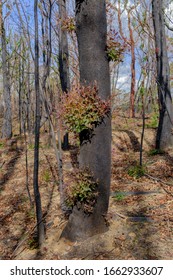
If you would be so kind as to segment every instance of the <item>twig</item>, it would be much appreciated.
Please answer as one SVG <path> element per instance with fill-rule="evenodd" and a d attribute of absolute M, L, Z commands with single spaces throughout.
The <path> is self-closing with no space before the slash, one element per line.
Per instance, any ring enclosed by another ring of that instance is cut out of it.
<path fill-rule="evenodd" d="M 0 168 L 2 168 L 5 163 L 5 161 L 1 164 Z"/>
<path fill-rule="evenodd" d="M 26 241 L 29 236 L 32 236 L 30 235 L 34 232 L 35 228 L 39 225 L 37 224 L 35 224 L 31 230 L 29 230 L 25 233 L 26 237 L 20 242 L 14 250 L 12 254 L 11 255 L 10 259 L 12 259 L 13 256 L 15 256 L 15 257 L 20 254 L 25 250 L 26 246 L 16 255 L 14 255 L 18 248 Z M 40 222 L 44 221 L 48 215 L 52 214 L 53 212 L 54 214 L 54 210 L 53 209 L 51 213 L 51 211 L 45 215 L 44 216 L 42 220 Z M 59 227 L 62 226 L 63 222 L 63 220 L 61 220 L 59 226 Z"/>
<path fill-rule="evenodd" d="M 34 231 L 37 226 L 44 221 L 46 217 L 48 214 L 48 213 L 42 218 L 42 220 L 38 222 L 40 223 L 35 224 L 33 228 L 32 229 L 27 231 L 25 234 L 27 235 L 17 246 L 11 255 L 10 259 L 11 258 L 12 258 L 17 250 L 27 239 Z M 16 255 L 14 256 L 20 255 L 18 254 L 22 254 L 20 253 L 24 251 L 23 250 L 27 247 L 26 246 L 21 250 L 23 251 L 21 251 Z"/>
<path fill-rule="evenodd" d="M 145 173 L 145 176 L 151 179 L 162 183 L 163 184 L 173 187 L 173 184 L 172 184 L 168 182 L 166 182 L 156 177 L 154 177 L 150 175 Z"/>
<path fill-rule="evenodd" d="M 10 215 L 14 213 L 14 208 L 13 210 L 9 210 L 4 216 L 0 218 L 0 223 L 1 223 Z"/>
<path fill-rule="evenodd" d="M 169 216 L 169 210 L 168 205 L 166 205 L 167 211 L 167 223 L 169 232 L 170 240 L 173 241 L 172 233 L 171 228 Z"/>
<path fill-rule="evenodd" d="M 172 193 L 168 191 L 162 186 L 162 187 L 167 194 L 173 197 L 173 194 Z"/>
<path fill-rule="evenodd" d="M 115 212 L 115 214 L 124 219 L 127 219 L 128 217 L 124 215 L 117 212 Z"/>
<path fill-rule="evenodd" d="M 152 176 L 148 174 L 145 174 L 145 176 L 151 179 L 161 183 L 162 184 L 173 187 L 173 184 L 172 184 L 165 182 L 158 178 Z M 173 197 L 173 194 L 165 189 L 163 185 L 162 187 L 165 192 Z"/>

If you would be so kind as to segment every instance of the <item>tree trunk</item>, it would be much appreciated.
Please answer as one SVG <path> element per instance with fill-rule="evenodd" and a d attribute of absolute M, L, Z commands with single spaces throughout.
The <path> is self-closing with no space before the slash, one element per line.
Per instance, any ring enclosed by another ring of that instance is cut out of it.
<path fill-rule="evenodd" d="M 131 27 L 131 21 L 130 14 L 131 10 L 129 10 L 128 13 L 128 25 L 130 36 L 130 40 L 131 58 L 131 82 L 130 99 L 130 117 L 133 118 L 135 117 L 135 89 L 136 79 L 135 62 L 135 44 L 133 35 L 133 31 Z"/>
<path fill-rule="evenodd" d="M 68 44 L 67 31 L 62 29 L 62 21 L 66 19 L 66 0 L 59 0 L 59 14 L 61 22 L 59 37 L 59 68 L 61 85 L 62 91 L 65 93 L 67 93 L 70 88 L 69 68 L 69 59 Z M 63 149 L 68 149 L 69 143 L 68 137 L 68 133 L 67 132 L 64 136 L 63 145 Z"/>
<path fill-rule="evenodd" d="M 7 55 L 6 38 L 4 23 L 3 16 L 2 7 L 3 5 L 1 0 L 0 5 L 0 11 L 1 31 L 1 36 L 2 56 L 2 66 L 3 86 L 3 90 L 4 110 L 3 122 L 2 131 L 2 138 L 6 138 L 8 139 L 12 137 L 12 117 L 11 102 L 10 83 L 8 67 Z"/>
<path fill-rule="evenodd" d="M 156 149 L 164 149 L 169 147 L 173 145 L 173 136 L 172 132 L 173 116 L 173 112 L 172 99 L 170 89 L 170 79 L 169 66 L 167 52 L 166 39 L 164 23 L 163 6 L 162 0 L 153 0 L 152 3 L 153 22 L 154 26 L 155 34 L 156 60 L 157 58 L 157 84 L 158 88 L 159 108 L 159 124 L 157 132 L 156 141 Z"/>
<path fill-rule="evenodd" d="M 18 113 L 19 129 L 19 133 L 21 136 L 22 132 L 21 126 L 22 106 L 22 102 L 21 102 L 22 100 L 21 95 L 22 89 L 21 74 L 21 58 L 19 55 L 18 64 L 19 75 L 18 77 L 19 81 L 18 79 Z M 20 45 L 20 49 L 19 50 L 21 54 L 21 43 Z"/>
<path fill-rule="evenodd" d="M 39 246 L 43 243 L 44 239 L 44 226 L 42 218 L 43 218 L 42 214 L 41 199 L 39 189 L 38 179 L 39 167 L 39 148 L 40 128 L 40 116 L 41 118 L 40 109 L 40 99 L 39 78 L 39 52 L 38 31 L 38 0 L 35 0 L 34 4 L 34 8 L 35 28 L 35 83 L 36 103 L 35 124 L 35 138 L 34 159 L 34 176 L 33 181 L 34 191 L 35 203 L 36 207 L 37 227 L 37 233 Z"/>
<path fill-rule="evenodd" d="M 47 88 L 47 81 L 50 75 L 50 71 L 52 54 L 52 26 L 51 22 L 52 18 L 52 0 L 49 0 L 49 5 L 46 5 L 46 2 L 43 1 L 43 8 L 44 12 L 42 14 L 42 32 L 43 52 L 43 66 L 44 66 L 43 70 L 42 85 L 41 83 L 42 89 L 42 99 L 41 101 L 45 104 L 43 104 L 46 110 L 46 106 L 49 112 L 49 105 L 47 99 L 43 96 L 46 96 Z M 46 114 L 46 118 L 44 115 L 42 118 L 40 126 L 42 126 L 47 120 L 48 119 L 47 112 L 45 112 Z"/>
<path fill-rule="evenodd" d="M 28 52 L 27 57 L 28 60 L 27 65 L 27 73 L 28 71 L 27 76 L 27 128 L 29 136 L 30 139 L 31 128 L 32 128 L 31 112 L 31 90 L 30 81 L 31 83 L 30 78 L 30 59 L 29 61 L 30 57 Z"/>
<path fill-rule="evenodd" d="M 94 175 L 94 179 L 98 181 L 98 197 L 92 214 L 86 215 L 82 209 L 79 209 L 75 206 L 66 227 L 61 235 L 71 240 L 79 240 L 107 230 L 104 217 L 107 213 L 109 200 L 110 188 L 111 147 L 111 121 L 110 117 L 106 117 L 103 122 L 94 129 L 94 132 L 90 142 L 86 141 L 82 142 L 80 148 L 80 168 L 88 167 Z M 99 88 L 99 95 L 104 101 L 110 97 L 110 81 L 108 60 L 105 52 L 106 48 L 107 23 L 106 20 L 106 6 L 104 0 L 99 0 L 82 1 L 76 0 L 76 12 L 77 34 L 79 53 L 79 57 L 80 77 L 81 83 L 93 84 L 95 80 Z"/>

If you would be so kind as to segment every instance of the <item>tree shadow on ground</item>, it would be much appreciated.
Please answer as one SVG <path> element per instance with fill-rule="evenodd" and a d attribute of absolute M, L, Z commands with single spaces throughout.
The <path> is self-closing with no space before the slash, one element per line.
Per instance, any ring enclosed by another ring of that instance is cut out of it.
<path fill-rule="evenodd" d="M 117 136 L 120 141 L 125 144 L 125 145 L 128 149 L 132 149 L 135 152 L 139 152 L 140 150 L 140 145 L 141 145 L 139 141 L 137 136 L 132 131 L 128 130 L 120 130 L 118 131 L 125 132 L 129 137 L 131 145 L 129 145 L 128 141 L 127 141 L 124 136 L 124 140 L 121 136 Z M 114 141 L 114 143 L 120 151 L 124 151 L 125 147 L 122 146 L 124 145 L 117 145 Z M 144 139 L 147 145 L 151 148 L 153 147 L 153 143 L 150 143 L 144 136 Z"/>
<path fill-rule="evenodd" d="M 137 196 L 136 199 L 137 210 L 127 212 L 128 219 L 127 220 L 127 228 L 128 234 L 127 238 L 128 242 L 126 242 L 127 249 L 132 256 L 136 259 L 142 260 L 146 260 L 159 259 L 157 255 L 157 249 L 152 242 L 152 237 L 156 230 L 155 228 L 154 221 L 147 215 L 146 210 L 147 212 L 147 207 L 143 207 L 142 204 L 142 198 L 144 201 L 146 197 L 147 196 L 143 195 L 141 196 Z"/>
<path fill-rule="evenodd" d="M 49 193 L 49 200 L 47 205 L 46 208 L 45 212 L 43 214 L 43 219 L 45 219 L 45 218 L 49 212 L 50 206 L 51 208 L 53 196 L 56 184 L 58 181 L 58 180 L 56 176 L 56 172 L 55 172 L 53 167 L 50 161 L 48 156 L 44 153 L 44 150 L 43 152 L 45 157 L 49 168 L 51 172 L 54 182 L 52 187 Z"/>
<path fill-rule="evenodd" d="M 2 216 L 0 220 L 1 232 L 2 235 L 7 236 L 1 242 L 1 246 L 4 250 L 1 254 L 0 259 L 1 259 L 5 260 L 14 259 L 16 250 L 18 248 L 19 244 L 22 244 L 25 239 L 26 229 L 26 225 L 28 225 L 28 211 L 25 213 L 22 206 L 24 195 L 23 197 L 23 192 L 19 192 L 21 193 L 18 193 L 14 196 L 9 197 L 9 205 L 11 206 L 9 210 Z M 17 215 L 22 215 L 22 219 L 20 220 L 20 224 L 16 223 L 16 216 L 19 216 Z"/>
<path fill-rule="evenodd" d="M 125 148 L 130 149 L 131 149 L 135 152 L 139 152 L 140 150 L 140 144 L 137 137 L 136 136 L 132 131 L 125 130 L 121 130 L 121 132 L 125 132 L 129 137 L 130 141 L 130 144 L 128 141 L 125 137 L 117 136 L 116 137 L 120 140 L 120 144 L 117 144 L 114 140 L 114 143 L 119 150 L 121 151 L 125 151 L 127 149 Z"/>
<path fill-rule="evenodd" d="M 129 137 L 132 147 L 133 151 L 135 152 L 139 152 L 140 150 L 140 144 L 138 139 L 134 133 L 134 132 L 127 130 L 123 130 L 123 132 L 125 132 Z"/>
<path fill-rule="evenodd" d="M 12 209 L 10 209 L 8 213 L 5 214 L 0 220 L 0 224 L 4 225 L 3 226 L 3 231 L 6 232 L 8 231 L 8 240 L 11 240 L 11 245 L 7 249 L 2 256 L 2 259 L 15 259 L 22 254 L 23 251 L 28 247 L 31 251 L 33 247 L 36 251 L 36 259 L 40 259 L 37 256 L 37 251 L 39 256 L 39 249 L 36 249 L 37 244 L 35 236 L 36 236 L 36 228 L 32 229 L 31 231 L 27 231 L 26 229 L 26 225 L 28 225 L 28 220 L 33 219 L 34 208 L 30 208 L 26 213 L 22 212 L 25 214 L 23 218 L 23 222 L 19 225 L 20 235 L 16 236 L 8 230 L 9 226 L 9 220 L 14 220 L 13 216 L 15 216 L 19 211 L 19 214 L 22 210 L 20 208 L 20 201 L 22 205 L 22 197 L 23 193 L 19 193 L 17 197 L 13 197 L 13 201 L 10 202 L 10 205 L 12 205 Z M 55 172 L 54 167 L 51 163 L 49 157 L 44 154 L 46 159 L 47 164 L 49 167 L 50 171 L 51 171 L 54 182 L 53 186 L 50 188 L 49 193 L 49 198 L 43 214 L 43 218 L 45 225 L 45 230 L 47 226 L 46 223 L 46 218 L 52 204 L 52 201 L 55 188 L 57 180 L 56 171 Z M 30 212 L 33 211 L 33 213 Z"/>
<path fill-rule="evenodd" d="M 172 156 L 167 152 L 163 152 L 163 155 L 168 162 L 172 165 L 173 163 L 173 156 Z"/>
<path fill-rule="evenodd" d="M 4 167 L 6 171 L 5 173 L 0 180 L 0 191 L 3 191 L 5 187 L 5 185 L 9 180 L 10 178 L 13 174 L 15 170 L 15 165 L 20 157 L 21 157 L 22 151 L 18 149 L 16 149 L 15 153 L 12 157 L 10 161 L 5 165 L 4 166 Z"/>

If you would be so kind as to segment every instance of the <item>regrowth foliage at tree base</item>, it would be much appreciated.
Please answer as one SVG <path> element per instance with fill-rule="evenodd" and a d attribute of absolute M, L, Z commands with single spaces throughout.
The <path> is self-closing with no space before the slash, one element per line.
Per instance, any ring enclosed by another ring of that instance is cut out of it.
<path fill-rule="evenodd" d="M 97 190 L 98 186 L 98 184 L 94 179 L 90 171 L 86 168 L 85 169 L 79 170 L 75 170 L 75 173 L 73 173 L 74 183 L 70 186 L 67 187 L 66 192 L 66 198 L 65 202 L 69 208 L 70 206 L 71 210 L 75 205 L 79 208 L 83 208 L 83 210 L 86 214 L 90 214 L 93 212 L 93 208 L 96 202 L 96 201 L 98 194 Z"/>

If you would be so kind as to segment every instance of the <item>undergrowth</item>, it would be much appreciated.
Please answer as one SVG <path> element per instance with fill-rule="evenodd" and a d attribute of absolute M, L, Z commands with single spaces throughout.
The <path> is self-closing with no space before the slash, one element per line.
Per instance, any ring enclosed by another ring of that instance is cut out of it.
<path fill-rule="evenodd" d="M 149 151 L 148 154 L 150 156 L 152 156 L 164 154 L 164 151 L 163 151 L 159 149 L 153 149 Z"/>
<path fill-rule="evenodd" d="M 77 170 L 73 175 L 74 179 L 74 183 L 71 186 L 66 189 L 66 202 L 67 206 L 73 208 L 76 204 L 79 208 L 79 204 L 82 207 L 85 213 L 89 214 L 93 212 L 93 206 L 95 205 L 98 193 L 97 191 L 98 183 L 94 180 L 93 176 L 89 170 L 88 169 L 85 169 L 81 170 Z"/>
<path fill-rule="evenodd" d="M 145 175 L 146 172 L 146 168 L 144 166 L 138 165 L 134 165 L 136 166 L 131 166 L 128 170 L 128 175 L 135 178 L 136 179 L 137 179 Z"/>
<path fill-rule="evenodd" d="M 114 197 L 113 195 L 113 198 L 118 201 L 122 201 L 125 197 L 125 195 L 121 193 L 117 193 Z"/>

